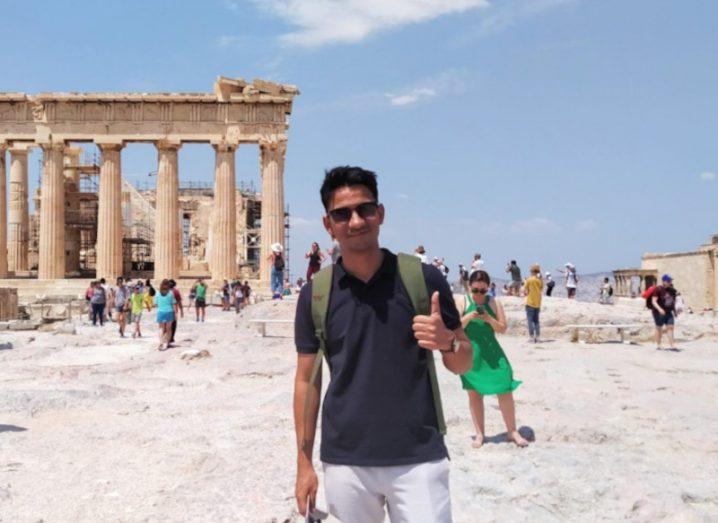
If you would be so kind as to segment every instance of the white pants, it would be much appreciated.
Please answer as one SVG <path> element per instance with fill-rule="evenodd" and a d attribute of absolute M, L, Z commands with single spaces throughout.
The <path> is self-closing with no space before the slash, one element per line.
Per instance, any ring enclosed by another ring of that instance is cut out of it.
<path fill-rule="evenodd" d="M 384 505 L 386 505 L 391 523 L 452 523 L 449 487 L 449 467 L 448 458 L 436 461 L 402 466 L 370 467 L 323 464 L 325 493 L 329 512 L 343 523 L 383 523 L 385 516 Z"/>

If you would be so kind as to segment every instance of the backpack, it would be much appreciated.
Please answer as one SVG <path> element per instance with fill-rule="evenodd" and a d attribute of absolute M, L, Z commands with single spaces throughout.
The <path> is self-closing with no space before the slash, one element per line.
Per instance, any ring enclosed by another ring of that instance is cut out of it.
<path fill-rule="evenodd" d="M 613 288 L 610 284 L 608 290 L 608 296 L 611 297 L 613 296 Z"/>
<path fill-rule="evenodd" d="M 319 349 L 315 358 L 304 402 L 304 425 L 303 434 L 307 433 L 307 426 L 311 406 L 313 402 L 312 393 L 317 376 L 321 370 L 323 358 L 326 354 L 326 340 L 325 336 L 326 320 L 332 285 L 333 265 L 329 265 L 315 274 L 312 280 L 312 294 L 311 311 L 316 335 L 319 341 Z M 398 253 L 398 268 L 399 276 L 410 297 L 416 315 L 428 315 L 430 311 L 430 300 L 421 265 L 421 260 L 413 255 Z M 440 434 L 446 435 L 446 428 L 436 372 L 433 352 L 427 353 L 427 365 L 438 426 Z M 306 436 L 304 436 L 302 446 L 307 445 Z"/>
<path fill-rule="evenodd" d="M 279 255 L 275 255 L 274 264 L 274 268 L 277 270 L 283 270 L 285 266 L 285 264 L 282 254 L 277 254 Z"/>
<path fill-rule="evenodd" d="M 657 287 L 654 285 L 652 285 L 644 291 L 641 295 L 641 297 L 645 299 L 647 309 L 653 310 L 652 298 Z"/>

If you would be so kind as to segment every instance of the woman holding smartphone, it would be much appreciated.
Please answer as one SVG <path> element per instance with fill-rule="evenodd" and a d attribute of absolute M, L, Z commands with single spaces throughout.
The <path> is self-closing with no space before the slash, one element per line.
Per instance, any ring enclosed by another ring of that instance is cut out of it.
<path fill-rule="evenodd" d="M 512 393 L 522 382 L 513 379 L 513 372 L 510 364 L 496 337 L 496 333 L 504 333 L 508 327 L 502 305 L 488 294 L 491 282 L 488 273 L 479 269 L 471 274 L 469 282 L 470 295 L 455 297 L 457 309 L 462 312 L 462 325 L 472 345 L 474 352 L 474 362 L 471 370 L 461 376 L 462 386 L 468 392 L 470 409 L 477 436 L 471 446 L 479 448 L 483 445 L 485 429 L 483 396 L 488 395 L 497 395 L 500 410 L 507 429 L 508 439 L 521 448 L 529 444 L 517 431 L 515 416 L 515 405 Z"/>

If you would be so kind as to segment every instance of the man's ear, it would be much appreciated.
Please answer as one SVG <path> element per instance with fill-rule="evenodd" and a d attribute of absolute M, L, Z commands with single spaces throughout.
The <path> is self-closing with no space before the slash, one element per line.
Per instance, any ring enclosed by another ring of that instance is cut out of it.
<path fill-rule="evenodd" d="M 329 217 L 326 215 L 322 217 L 323 225 L 325 229 L 333 240 L 335 239 L 334 236 L 333 232 L 331 228 L 331 223 Z"/>
<path fill-rule="evenodd" d="M 385 208 L 383 204 L 379 204 L 377 210 L 379 214 L 379 225 L 383 225 L 384 220 L 385 216 Z"/>

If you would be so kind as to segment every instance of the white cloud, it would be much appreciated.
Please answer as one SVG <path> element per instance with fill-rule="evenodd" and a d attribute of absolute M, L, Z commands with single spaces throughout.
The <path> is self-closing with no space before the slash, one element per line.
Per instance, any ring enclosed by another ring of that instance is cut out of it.
<path fill-rule="evenodd" d="M 237 36 L 223 35 L 216 38 L 216 45 L 219 47 L 228 47 L 236 43 L 239 39 Z"/>
<path fill-rule="evenodd" d="M 323 225 L 320 219 L 310 219 L 297 216 L 290 216 L 290 221 L 291 227 L 301 231 L 309 232 L 313 232 L 319 230 L 323 230 Z"/>
<path fill-rule="evenodd" d="M 551 9 L 575 3 L 579 0 L 509 0 L 501 3 L 494 9 L 488 12 L 486 17 L 482 20 L 479 26 L 478 34 L 492 34 L 497 33 L 515 25 L 525 19 L 539 15 Z"/>
<path fill-rule="evenodd" d="M 416 103 L 417 102 L 434 97 L 437 93 L 434 89 L 428 88 L 414 88 L 409 91 L 401 94 L 386 93 L 386 96 L 392 106 L 404 106 Z"/>
<path fill-rule="evenodd" d="M 238 0 L 222 0 L 221 3 L 226 9 L 233 11 L 238 11 L 240 7 L 240 1 Z"/>
<path fill-rule="evenodd" d="M 700 179 L 704 181 L 711 181 L 715 180 L 718 176 L 713 172 L 702 172 L 700 175 Z"/>
<path fill-rule="evenodd" d="M 466 83 L 465 78 L 468 74 L 463 70 L 449 69 L 433 77 L 424 79 L 411 86 L 403 88 L 397 92 L 387 92 L 384 95 L 392 106 L 399 107 L 407 106 L 415 103 L 433 98 L 440 94 L 460 94 L 466 91 Z"/>
<path fill-rule="evenodd" d="M 575 230 L 580 232 L 584 232 L 594 230 L 598 227 L 598 222 L 593 219 L 586 219 L 580 220 L 575 224 Z"/>
<path fill-rule="evenodd" d="M 255 5 L 295 27 L 294 31 L 282 35 L 281 40 L 284 44 L 305 47 L 315 47 L 336 43 L 355 43 L 363 40 L 374 32 L 396 28 L 409 24 L 424 22 L 441 16 L 489 6 L 489 0 L 251 0 Z M 231 6 L 237 2 L 228 2 Z"/>
<path fill-rule="evenodd" d="M 533 217 L 528 219 L 518 220 L 512 223 L 509 227 L 509 232 L 516 234 L 548 234 L 560 232 L 561 227 L 556 223 L 554 221 L 544 217 Z"/>
<path fill-rule="evenodd" d="M 403 193 L 398 193 L 396 196 L 397 199 L 401 199 L 406 200 L 404 199 L 409 199 L 409 197 L 407 194 Z"/>

